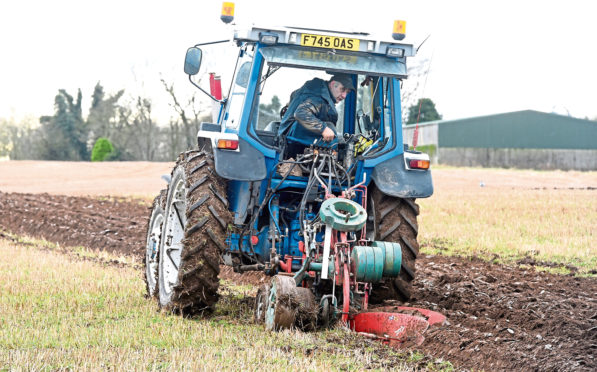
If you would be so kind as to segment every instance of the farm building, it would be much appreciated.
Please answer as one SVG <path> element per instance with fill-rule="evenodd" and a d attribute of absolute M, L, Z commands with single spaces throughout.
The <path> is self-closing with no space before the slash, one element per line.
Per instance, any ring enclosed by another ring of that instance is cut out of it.
<path fill-rule="evenodd" d="M 540 169 L 583 170 L 597 170 L 597 121 L 586 120 L 529 110 L 455 120 L 430 122 L 419 124 L 418 149 L 429 153 L 434 163 L 459 166 L 505 167 Z M 408 125 L 403 128 L 405 143 L 412 144 L 415 125 Z"/>

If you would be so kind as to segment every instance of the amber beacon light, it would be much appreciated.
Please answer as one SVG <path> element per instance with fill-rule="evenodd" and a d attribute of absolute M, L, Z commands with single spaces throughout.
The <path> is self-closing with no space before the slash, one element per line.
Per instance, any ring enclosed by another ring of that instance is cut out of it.
<path fill-rule="evenodd" d="M 233 21 L 234 17 L 234 8 L 235 4 L 232 2 L 223 2 L 221 15 L 220 17 L 223 22 L 228 24 L 229 23 Z"/>
<path fill-rule="evenodd" d="M 395 20 L 394 22 L 392 35 L 393 39 L 398 40 L 402 40 L 405 38 L 406 32 L 406 21 L 399 20 Z"/>

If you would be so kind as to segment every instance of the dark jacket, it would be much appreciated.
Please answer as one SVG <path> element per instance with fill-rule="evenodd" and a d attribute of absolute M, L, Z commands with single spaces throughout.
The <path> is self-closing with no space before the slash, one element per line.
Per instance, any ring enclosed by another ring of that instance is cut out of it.
<path fill-rule="evenodd" d="M 316 139 L 320 139 L 325 128 L 329 127 L 336 133 L 335 125 L 338 118 L 338 114 L 335 108 L 335 102 L 331 95 L 328 86 L 328 82 L 318 78 L 308 81 L 300 88 L 291 94 L 289 106 L 282 120 L 278 131 L 278 135 L 284 135 L 303 140 L 307 143 L 311 143 Z"/>

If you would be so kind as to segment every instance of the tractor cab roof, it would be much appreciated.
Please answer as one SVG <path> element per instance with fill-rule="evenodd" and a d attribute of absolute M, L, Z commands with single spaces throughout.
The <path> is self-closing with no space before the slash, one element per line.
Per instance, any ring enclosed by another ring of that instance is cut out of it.
<path fill-rule="evenodd" d="M 388 41 L 377 40 L 364 33 L 330 31 L 326 30 L 285 27 L 270 28 L 264 27 L 253 27 L 247 30 L 235 32 L 234 39 L 239 45 L 246 42 L 258 42 L 262 44 L 261 53 L 271 66 L 285 66 L 323 70 L 331 72 L 345 72 L 358 73 L 377 76 L 383 75 L 403 78 L 407 77 L 406 64 L 406 57 L 415 56 L 415 50 L 412 45 Z"/>

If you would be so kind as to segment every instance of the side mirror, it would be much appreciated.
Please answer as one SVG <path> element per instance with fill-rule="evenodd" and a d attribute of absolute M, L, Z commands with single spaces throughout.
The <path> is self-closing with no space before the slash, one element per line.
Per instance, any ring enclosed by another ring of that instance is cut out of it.
<path fill-rule="evenodd" d="M 247 88 L 248 84 L 251 66 L 251 62 L 248 61 L 243 63 L 239 69 L 235 82 L 238 85 L 244 88 Z"/>
<path fill-rule="evenodd" d="M 196 75 L 199 71 L 201 65 L 202 53 L 201 49 L 196 47 L 192 47 L 187 50 L 185 58 L 184 67 L 184 72 L 189 75 Z"/>

